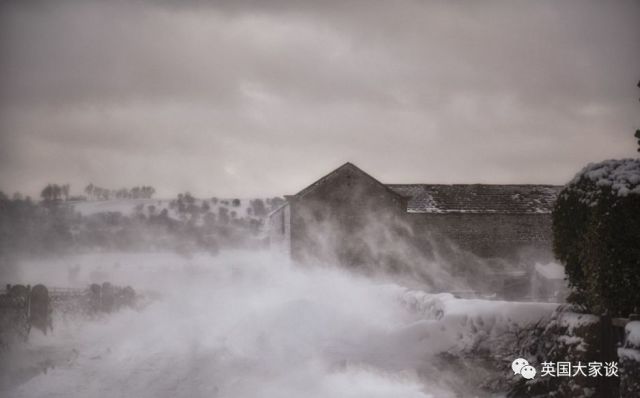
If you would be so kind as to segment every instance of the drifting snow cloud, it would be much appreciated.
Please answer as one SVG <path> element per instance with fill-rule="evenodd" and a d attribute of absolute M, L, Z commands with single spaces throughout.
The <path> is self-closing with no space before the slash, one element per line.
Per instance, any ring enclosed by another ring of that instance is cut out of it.
<path fill-rule="evenodd" d="M 57 312 L 53 333 L 46 336 L 33 332 L 26 348 L 16 348 L 12 355 L 27 355 L 9 369 L 18 375 L 10 379 L 10 396 L 21 397 L 43 396 L 230 397 L 400 397 L 412 398 L 469 396 L 478 393 L 477 385 L 488 378 L 489 371 L 438 356 L 444 353 L 454 355 L 478 346 L 491 350 L 493 339 L 506 340 L 505 333 L 514 325 L 522 326 L 549 315 L 557 305 L 547 304 L 455 299 L 451 294 L 435 294 L 409 289 L 395 283 L 354 276 L 341 269 L 325 267 L 292 267 L 286 259 L 265 253 L 229 252 L 216 257 L 198 254 L 189 259 L 166 253 L 144 254 L 119 253 L 70 256 L 57 260 L 27 261 L 22 264 L 19 282 L 32 283 L 45 279 L 54 284 L 64 284 L 68 265 L 78 263 L 83 266 L 75 278 L 79 285 L 89 283 L 97 275 L 116 284 L 132 284 L 140 293 L 159 292 L 159 299 L 140 311 L 127 310 L 87 322 Z M 55 367 L 42 374 L 20 375 L 39 354 Z M 503 377 L 503 370 L 496 370 L 494 376 Z"/>

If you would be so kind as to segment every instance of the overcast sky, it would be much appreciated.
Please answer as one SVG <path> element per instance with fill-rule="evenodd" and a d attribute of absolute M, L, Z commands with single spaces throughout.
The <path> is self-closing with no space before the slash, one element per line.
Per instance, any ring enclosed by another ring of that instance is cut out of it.
<path fill-rule="evenodd" d="M 211 195 L 247 197 L 293 193 L 348 160 L 383 181 L 391 183 L 564 183 L 586 163 L 608 158 L 636 156 L 633 131 L 640 126 L 640 90 L 635 86 L 640 78 L 640 1 L 233 1 L 3 1 L 0 6 L 0 190 L 35 194 L 48 182 L 72 183 L 72 191 L 80 192 L 89 181 L 109 189 L 150 183 L 162 197 L 188 190 L 199 196 Z"/>

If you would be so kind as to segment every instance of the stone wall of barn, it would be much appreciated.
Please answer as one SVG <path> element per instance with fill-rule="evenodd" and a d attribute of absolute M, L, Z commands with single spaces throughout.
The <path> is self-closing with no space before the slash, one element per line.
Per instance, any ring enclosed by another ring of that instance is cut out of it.
<path fill-rule="evenodd" d="M 406 207 L 405 200 L 373 179 L 355 169 L 345 168 L 330 176 L 330 180 L 319 184 L 316 188 L 305 194 L 288 198 L 291 209 L 291 255 L 294 260 L 302 262 L 317 260 L 352 266 L 356 266 L 371 262 L 369 238 L 376 227 L 389 227 L 384 221 L 378 222 L 383 215 L 401 217 Z"/>
<path fill-rule="evenodd" d="M 270 247 L 288 256 L 290 255 L 291 229 L 290 216 L 291 218 L 290 206 L 286 204 L 270 214 L 268 221 L 268 234 Z"/>
<path fill-rule="evenodd" d="M 495 213 L 491 214 L 457 213 L 408 213 L 407 218 L 417 233 L 432 233 L 450 240 L 461 248 L 484 258 L 503 258 L 515 260 L 524 258 L 528 258 L 535 261 L 552 261 L 552 222 L 550 214 L 503 214 Z"/>

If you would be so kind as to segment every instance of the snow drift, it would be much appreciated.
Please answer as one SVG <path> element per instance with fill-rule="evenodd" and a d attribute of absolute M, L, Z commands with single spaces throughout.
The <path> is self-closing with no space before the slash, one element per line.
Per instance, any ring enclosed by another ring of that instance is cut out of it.
<path fill-rule="evenodd" d="M 22 282 L 28 282 L 46 272 L 62 283 L 68 264 L 82 263 L 82 272 L 74 276 L 79 284 L 89 282 L 99 271 L 113 282 L 131 284 L 139 290 L 154 289 L 162 296 L 141 311 L 127 310 L 99 320 L 85 321 L 58 319 L 53 336 L 36 335 L 29 344 L 29 350 L 50 359 L 42 372 L 9 389 L 7 395 L 15 397 L 110 397 L 119 396 L 144 397 L 444 397 L 479 393 L 468 383 L 469 375 L 457 374 L 455 368 L 438 366 L 440 354 L 463 350 L 477 343 L 481 337 L 499 333 L 511 324 L 526 324 L 551 312 L 556 305 L 456 299 L 448 294 L 433 295 L 386 282 L 357 277 L 333 268 L 294 268 L 285 260 L 268 254 L 228 253 L 217 257 L 197 256 L 189 259 L 171 255 L 97 255 L 62 259 L 46 264 L 24 264 Z"/>

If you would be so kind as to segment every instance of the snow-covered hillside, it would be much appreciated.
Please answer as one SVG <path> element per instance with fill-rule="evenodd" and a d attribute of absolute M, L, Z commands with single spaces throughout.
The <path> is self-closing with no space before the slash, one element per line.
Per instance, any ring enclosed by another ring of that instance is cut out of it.
<path fill-rule="evenodd" d="M 111 200 L 103 200 L 81 201 L 72 203 L 74 210 L 84 216 L 87 216 L 99 213 L 114 212 L 119 212 L 125 215 L 131 215 L 134 213 L 136 206 L 142 205 L 146 207 L 151 205 L 155 206 L 159 209 L 168 208 L 170 200 L 164 199 L 115 199 Z"/>
<path fill-rule="evenodd" d="M 127 310 L 99 320 L 85 321 L 57 319 L 53 335 L 35 335 L 29 344 L 14 351 L 15 356 L 28 359 L 11 367 L 11 382 L 4 396 L 19 397 L 285 397 L 443 397 L 477 395 L 476 382 L 488 376 L 491 370 L 443 360 L 442 354 L 462 352 L 491 337 L 501 335 L 513 325 L 524 325 L 551 313 L 557 305 L 547 304 L 455 299 L 449 294 L 434 295 L 390 283 L 352 276 L 338 269 L 294 269 L 286 260 L 267 253 L 224 252 L 218 256 L 198 255 L 189 258 L 171 254 L 96 254 L 22 263 L 20 281 L 32 284 L 45 279 L 53 283 L 82 285 L 100 279 L 161 292 L 162 297 L 140 312 Z M 82 268 L 70 279 L 69 269 L 76 265 Z"/>
<path fill-rule="evenodd" d="M 142 207 L 143 212 L 148 212 L 149 206 L 154 206 L 157 214 L 166 208 L 170 217 L 174 218 L 178 218 L 177 209 L 170 206 L 173 199 L 112 199 L 110 200 L 96 200 L 72 202 L 73 210 L 85 216 L 101 213 L 116 212 L 129 216 L 134 214 L 137 208 Z M 195 199 L 195 205 L 201 207 L 205 201 L 209 209 L 212 213 L 217 214 L 220 208 L 226 208 L 230 212 L 234 211 L 239 218 L 250 216 L 251 201 L 255 199 L 235 199 L 237 201 L 234 205 L 234 199 L 222 199 L 217 200 L 205 199 Z"/>

